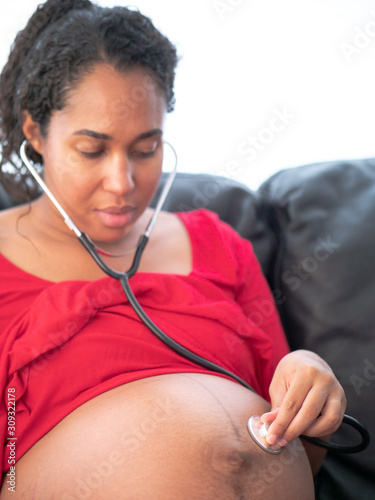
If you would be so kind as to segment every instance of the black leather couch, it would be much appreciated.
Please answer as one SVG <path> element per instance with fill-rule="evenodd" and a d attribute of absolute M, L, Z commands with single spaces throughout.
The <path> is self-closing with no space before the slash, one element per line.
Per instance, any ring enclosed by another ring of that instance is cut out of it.
<path fill-rule="evenodd" d="M 348 455 L 329 453 L 316 479 L 316 494 L 318 499 L 375 500 L 375 159 L 314 164 L 281 171 L 269 179 L 255 192 L 234 181 L 208 175 L 178 174 L 173 189 L 166 202 L 165 209 L 179 211 L 205 208 L 215 211 L 244 237 L 251 241 L 274 294 L 291 348 L 305 348 L 316 352 L 330 364 L 344 388 L 348 399 L 347 413 L 361 421 L 369 430 L 372 441 L 368 449 L 358 454 Z M 336 439 L 356 440 L 357 436 L 346 426 L 337 433 Z M 0 188 L 0 209 L 13 204 Z"/>

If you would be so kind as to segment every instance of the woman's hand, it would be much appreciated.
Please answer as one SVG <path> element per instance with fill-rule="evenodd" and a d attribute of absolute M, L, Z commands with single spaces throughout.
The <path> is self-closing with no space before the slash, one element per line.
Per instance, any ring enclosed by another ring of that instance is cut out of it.
<path fill-rule="evenodd" d="M 330 434 L 337 430 L 342 421 L 346 406 L 346 400 L 344 392 L 328 364 L 317 355 L 309 351 L 299 350 L 288 354 L 280 361 L 275 371 L 270 387 L 270 394 L 272 406 L 271 411 L 262 415 L 261 421 L 270 423 L 266 438 L 267 442 L 277 448 L 284 446 L 302 434 L 312 437 L 325 436 Z"/>

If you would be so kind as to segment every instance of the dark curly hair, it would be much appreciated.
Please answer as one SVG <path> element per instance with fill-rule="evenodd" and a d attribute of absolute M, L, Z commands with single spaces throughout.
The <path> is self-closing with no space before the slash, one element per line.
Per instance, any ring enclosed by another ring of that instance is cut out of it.
<path fill-rule="evenodd" d="M 0 76 L 0 181 L 14 199 L 27 199 L 37 187 L 23 166 L 18 154 L 20 146 L 25 138 L 22 129 L 22 113 L 25 109 L 40 126 L 42 134 L 46 135 L 52 111 L 64 109 L 69 92 L 97 63 L 110 63 L 117 71 L 125 71 L 137 67 L 144 68 L 165 95 L 168 112 L 174 109 L 174 95 L 173 88 L 177 61 L 176 48 L 154 26 L 149 18 L 136 11 L 123 7 L 103 8 L 88 0 L 49 0 L 37 8 L 24 30 L 17 35 L 6 64 Z M 36 163 L 42 165 L 44 160 L 30 147 L 29 157 Z"/>

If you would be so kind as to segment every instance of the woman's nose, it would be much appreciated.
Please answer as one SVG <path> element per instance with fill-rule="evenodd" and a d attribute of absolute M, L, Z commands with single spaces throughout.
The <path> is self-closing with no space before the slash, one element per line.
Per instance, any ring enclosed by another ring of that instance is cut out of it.
<path fill-rule="evenodd" d="M 103 186 L 105 190 L 121 195 L 127 194 L 133 190 L 134 186 L 133 172 L 132 163 L 124 152 L 120 155 L 118 155 L 108 158 L 108 162 L 105 169 L 105 174 L 103 180 Z"/>

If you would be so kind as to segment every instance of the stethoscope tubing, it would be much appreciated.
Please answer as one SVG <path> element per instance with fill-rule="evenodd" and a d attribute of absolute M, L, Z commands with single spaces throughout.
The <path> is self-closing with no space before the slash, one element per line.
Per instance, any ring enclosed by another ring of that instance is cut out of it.
<path fill-rule="evenodd" d="M 132 265 L 128 271 L 120 273 L 108 266 L 97 252 L 90 239 L 82 232 L 79 239 L 85 248 L 98 265 L 106 274 L 119 281 L 128 301 L 140 319 L 152 332 L 156 336 L 169 347 L 185 358 L 212 371 L 218 372 L 231 378 L 236 380 L 243 385 L 254 392 L 256 391 L 238 376 L 218 365 L 204 358 L 189 350 L 164 333 L 151 319 L 145 312 L 136 298 L 129 284 L 129 280 L 136 272 L 138 268 L 141 256 L 148 241 L 148 237 L 142 234 L 136 250 Z"/>
<path fill-rule="evenodd" d="M 145 312 L 136 298 L 129 284 L 129 280 L 136 272 L 143 252 L 148 242 L 148 237 L 142 235 L 137 247 L 131 268 L 127 272 L 119 273 L 108 266 L 96 251 L 94 246 L 83 232 L 80 240 L 95 261 L 106 274 L 119 281 L 127 299 L 139 318 L 159 340 L 183 357 L 196 364 L 211 371 L 219 373 L 235 380 L 248 389 L 255 393 L 257 392 L 246 382 L 237 375 L 189 350 L 164 333 L 151 319 Z M 319 438 L 301 435 L 300 438 L 315 445 L 337 453 L 345 453 L 349 454 L 363 451 L 369 445 L 370 437 L 366 428 L 356 419 L 348 415 L 344 414 L 343 423 L 351 426 L 357 430 L 361 436 L 361 442 L 355 445 L 346 446 L 339 443 L 325 441 Z"/>
<path fill-rule="evenodd" d="M 20 149 L 20 155 L 25 165 L 43 190 L 61 214 L 70 230 L 74 231 L 78 239 L 104 273 L 120 282 L 125 295 L 131 306 L 140 319 L 158 339 L 183 357 L 202 367 L 234 379 L 246 388 L 256 393 L 254 389 L 237 375 L 189 350 L 164 333 L 151 319 L 145 312 L 134 295 L 129 284 L 129 280 L 137 272 L 143 252 L 149 240 L 149 236 L 156 222 L 157 217 L 168 194 L 176 174 L 177 164 L 177 156 L 173 147 L 167 143 L 172 149 L 176 157 L 176 165 L 170 174 L 162 191 L 153 216 L 138 243 L 131 266 L 128 271 L 118 272 L 107 265 L 98 253 L 90 238 L 76 226 L 48 188 L 27 157 L 26 148 L 28 141 L 24 141 Z M 357 420 L 350 416 L 345 414 L 343 418 L 343 423 L 350 425 L 358 431 L 362 439 L 361 443 L 354 445 L 347 446 L 337 443 L 328 442 L 318 438 L 301 435 L 302 439 L 318 446 L 337 453 L 357 453 L 367 448 L 371 439 L 366 428 Z"/>
<path fill-rule="evenodd" d="M 364 450 L 367 448 L 370 442 L 370 436 L 367 430 L 358 420 L 351 416 L 344 414 L 342 423 L 346 424 L 356 429 L 362 438 L 361 442 L 356 445 L 350 445 L 348 446 L 333 442 L 328 442 L 318 438 L 301 435 L 300 437 L 306 441 L 318 446 L 337 453 L 353 454 Z"/>

